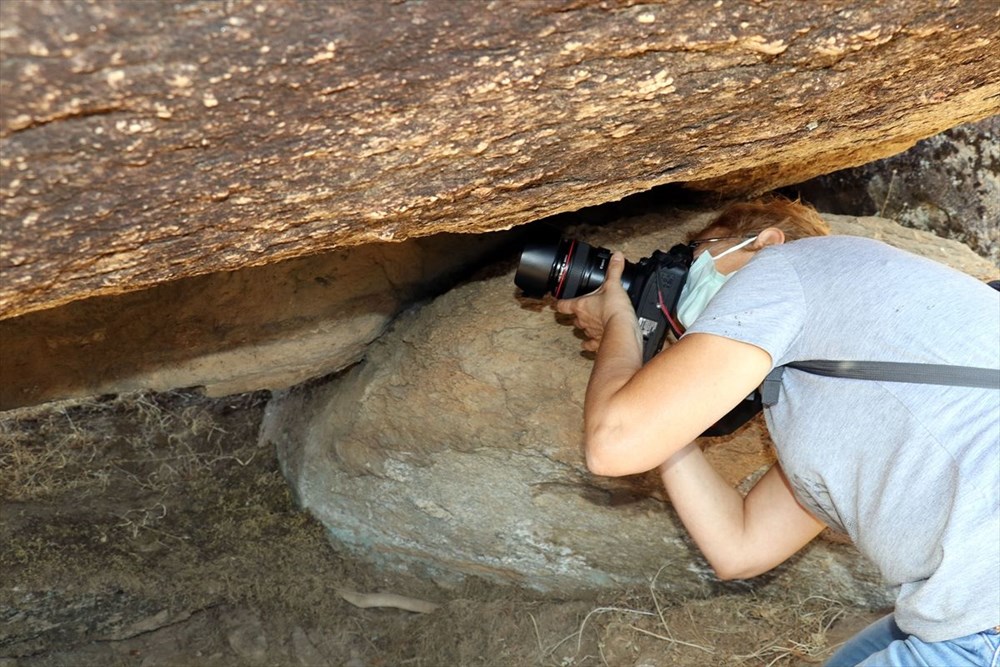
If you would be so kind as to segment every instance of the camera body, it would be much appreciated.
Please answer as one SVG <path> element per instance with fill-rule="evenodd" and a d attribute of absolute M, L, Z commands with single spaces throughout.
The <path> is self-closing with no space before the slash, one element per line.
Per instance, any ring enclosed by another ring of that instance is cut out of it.
<path fill-rule="evenodd" d="M 692 261 L 692 252 L 689 246 L 677 244 L 666 252 L 658 250 L 634 263 L 626 262 L 622 277 L 622 284 L 635 310 L 643 341 L 643 363 L 647 362 L 661 350 L 668 331 L 678 338 L 683 331 L 676 317 L 677 304 Z M 523 249 L 514 282 L 527 296 L 537 298 L 549 293 L 559 299 L 575 298 L 593 292 L 604 282 L 612 253 L 606 248 L 592 246 L 579 240 L 556 237 L 529 242 Z"/>

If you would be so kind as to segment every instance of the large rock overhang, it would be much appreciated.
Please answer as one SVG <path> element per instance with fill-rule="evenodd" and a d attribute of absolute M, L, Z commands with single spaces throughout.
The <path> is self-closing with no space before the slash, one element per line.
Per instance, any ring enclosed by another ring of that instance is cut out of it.
<path fill-rule="evenodd" d="M 259 265 L 351 246 L 438 234 L 497 230 L 626 196 L 665 183 L 685 183 L 730 195 L 759 192 L 901 151 L 921 138 L 997 112 L 1000 107 L 1000 62 L 994 57 L 1000 30 L 995 3 L 848 2 L 829 12 L 792 0 L 740 4 L 689 1 L 641 4 L 578 1 L 373 3 L 362 1 L 292 4 L 276 2 L 88 3 L 3 3 L 0 78 L 0 182 L 2 226 L 0 320 L 93 296 L 122 293 L 177 279 Z"/>

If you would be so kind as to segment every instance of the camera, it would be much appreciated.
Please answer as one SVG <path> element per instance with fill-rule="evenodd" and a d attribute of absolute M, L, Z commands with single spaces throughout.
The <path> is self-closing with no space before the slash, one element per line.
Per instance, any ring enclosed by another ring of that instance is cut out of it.
<path fill-rule="evenodd" d="M 643 363 L 649 362 L 661 349 L 668 331 L 678 339 L 684 330 L 677 319 L 677 306 L 693 257 L 691 246 L 678 244 L 666 252 L 658 250 L 634 263 L 626 262 L 622 277 L 622 283 L 636 312 L 643 341 Z M 549 294 L 559 299 L 568 299 L 592 293 L 604 283 L 612 252 L 605 248 L 592 246 L 579 240 L 556 236 L 529 241 L 522 251 L 514 281 L 527 297 L 536 298 Z M 763 404 L 761 390 L 757 389 L 701 435 L 707 437 L 729 435 L 761 411 Z"/>
<path fill-rule="evenodd" d="M 626 262 L 622 277 L 622 283 L 636 312 L 643 339 L 643 363 L 648 362 L 662 347 L 668 331 L 679 337 L 683 330 L 676 317 L 677 304 L 692 260 L 692 251 L 689 246 L 678 244 L 666 252 L 658 250 L 634 263 Z M 538 298 L 548 293 L 559 299 L 567 299 L 591 293 L 601 286 L 605 280 L 612 252 L 605 248 L 592 246 L 580 240 L 556 237 L 530 241 L 524 246 L 515 276 L 515 283 L 527 297 Z"/>

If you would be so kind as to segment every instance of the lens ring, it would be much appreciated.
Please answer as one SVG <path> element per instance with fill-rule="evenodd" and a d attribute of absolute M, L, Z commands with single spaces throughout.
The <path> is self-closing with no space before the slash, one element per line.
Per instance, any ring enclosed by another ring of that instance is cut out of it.
<path fill-rule="evenodd" d="M 572 255 L 567 258 L 567 267 L 565 285 L 561 293 L 566 298 L 573 298 L 580 295 L 584 277 L 590 272 L 590 264 L 592 257 L 592 246 L 583 242 L 578 242 L 576 250 Z"/>
<path fill-rule="evenodd" d="M 562 260 L 559 270 L 559 274 L 553 294 L 557 299 L 562 298 L 565 281 L 569 271 L 577 245 L 577 241 L 571 238 L 569 247 Z"/>

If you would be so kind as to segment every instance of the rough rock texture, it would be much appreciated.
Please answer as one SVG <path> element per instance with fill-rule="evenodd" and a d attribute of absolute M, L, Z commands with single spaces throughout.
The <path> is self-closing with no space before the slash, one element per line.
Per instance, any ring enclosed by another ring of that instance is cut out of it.
<path fill-rule="evenodd" d="M 322 521 L 336 541 L 376 561 L 425 569 L 432 576 L 470 574 L 559 592 L 644 584 L 662 567 L 658 582 L 677 595 L 704 595 L 719 586 L 687 540 L 668 504 L 657 498 L 657 481 L 647 475 L 617 480 L 593 477 L 585 470 L 580 449 L 583 395 L 590 367 L 569 327 L 556 325 L 552 311 L 517 297 L 510 270 L 504 269 L 455 289 L 423 308 L 411 310 L 370 351 L 366 361 L 332 382 L 287 392 L 270 401 L 261 434 L 263 442 L 277 444 L 286 473 L 302 505 Z M 875 577 L 850 547 L 820 540 L 802 556 L 761 581 L 873 606 L 887 601 Z M 953 265 L 984 279 L 992 274 L 989 263 L 958 243 L 875 219 L 836 218 L 835 231 L 873 236 Z M 705 224 L 707 214 L 651 215 L 584 235 L 603 246 L 621 248 L 634 260 L 679 239 L 685 231 Z M 745 484 L 772 460 L 759 425 L 753 425 L 707 450 L 731 482 Z"/>
<path fill-rule="evenodd" d="M 222 272 L 165 283 L 143 291 L 92 298 L 0 321 L 0 411 L 60 399 L 147 390 L 161 391 L 199 386 L 212 396 L 285 388 L 345 368 L 361 359 L 368 344 L 380 335 L 394 316 L 415 300 L 437 294 L 517 234 L 506 232 L 473 236 L 447 234 L 393 244 L 376 243 L 234 272 Z"/>
<path fill-rule="evenodd" d="M 922 141 L 904 153 L 869 164 L 816 178 L 792 188 L 821 210 L 836 214 L 873 215 L 892 219 L 905 226 L 934 232 L 941 236 L 961 241 L 1000 267 L 1000 115 L 988 119 L 954 128 Z"/>
<path fill-rule="evenodd" d="M 994 0 L 927 2 L 854 0 L 833 6 L 785 0 L 731 4 L 691 0 L 641 4 L 585 0 L 502 2 L 378 2 L 294 3 L 278 0 L 160 2 L 53 0 L 0 3 L 0 98 L 0 195 L 4 242 L 0 252 L 0 319 L 98 294 L 119 293 L 187 276 L 259 265 L 343 246 L 455 231 L 497 230 L 676 181 L 731 193 L 762 191 L 899 152 L 925 136 L 996 113 L 1000 103 L 1000 61 L 995 56 L 1000 25 Z"/>

